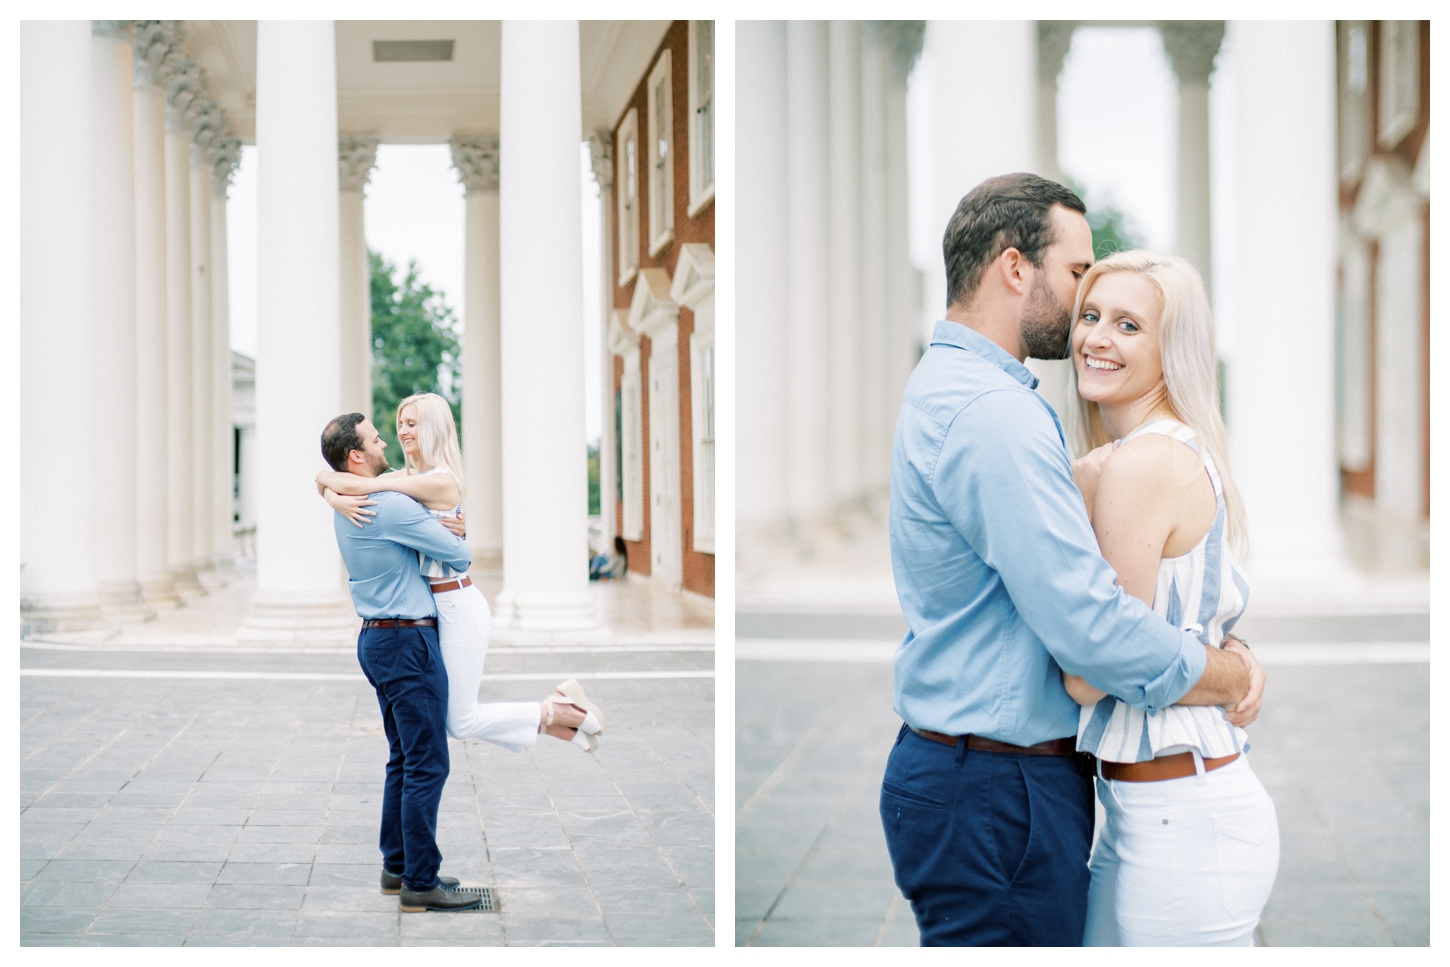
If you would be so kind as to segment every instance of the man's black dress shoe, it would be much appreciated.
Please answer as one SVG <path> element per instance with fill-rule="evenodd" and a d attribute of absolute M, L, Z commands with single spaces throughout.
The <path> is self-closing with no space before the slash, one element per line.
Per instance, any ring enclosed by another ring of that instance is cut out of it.
<path fill-rule="evenodd" d="M 446 912 L 467 910 L 479 906 L 482 901 L 481 895 L 474 893 L 463 893 L 451 888 L 438 887 L 422 893 L 415 893 L 403 886 L 400 892 L 400 911 L 405 912 L 416 912 L 435 911 Z"/>
<path fill-rule="evenodd" d="M 381 875 L 381 892 L 386 895 L 398 895 L 402 887 L 402 875 L 391 874 L 384 868 Z M 439 876 L 440 883 L 444 888 L 451 889 L 457 887 L 460 881 L 456 878 Z"/>

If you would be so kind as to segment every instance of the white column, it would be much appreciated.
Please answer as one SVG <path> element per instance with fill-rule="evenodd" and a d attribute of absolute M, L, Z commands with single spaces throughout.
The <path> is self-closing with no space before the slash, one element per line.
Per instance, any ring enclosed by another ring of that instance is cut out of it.
<path fill-rule="evenodd" d="M 333 636 L 352 625 L 340 580 L 340 564 L 330 512 L 318 499 L 309 479 L 323 465 L 319 440 L 326 423 L 339 414 L 339 192 L 337 150 L 337 93 L 333 21 L 263 21 L 258 22 L 256 125 L 258 172 L 258 350 L 256 375 L 258 559 L 257 593 L 240 635 L 249 638 L 297 639 L 313 634 Z"/>
<path fill-rule="evenodd" d="M 224 583 L 214 570 L 214 459 L 214 392 L 212 264 L 212 169 L 203 152 L 194 144 L 192 148 L 193 161 L 190 171 L 190 192 L 192 284 L 192 363 L 193 395 L 192 422 L 193 562 L 197 572 L 206 572 L 209 586 Z"/>
<path fill-rule="evenodd" d="M 616 533 L 616 481 L 618 477 L 614 398 L 614 352 L 610 349 L 609 322 L 612 314 L 615 283 L 613 271 L 614 205 L 611 192 L 613 175 L 612 138 L 607 130 L 600 130 L 590 137 L 591 169 L 600 192 L 600 315 L 600 353 L 595 365 L 599 366 L 601 415 L 599 452 L 600 520 L 600 547 L 608 553 Z"/>
<path fill-rule="evenodd" d="M 165 155 L 167 373 L 168 395 L 168 562 L 182 594 L 203 595 L 207 593 L 196 577 L 194 536 L 194 410 L 191 219 L 190 206 L 190 139 L 188 110 L 199 89 L 196 82 L 197 65 L 192 60 L 170 64 L 166 80 L 167 96 Z"/>
<path fill-rule="evenodd" d="M 165 93 L 161 85 L 161 65 L 173 47 L 173 37 L 165 23 L 150 21 L 135 25 L 136 34 L 133 95 L 136 247 L 136 411 L 137 511 L 136 544 L 137 572 L 144 602 L 152 609 L 170 609 L 181 603 L 169 565 L 169 389 L 167 375 L 167 278 L 165 162 Z"/>
<path fill-rule="evenodd" d="M 19 373 L 21 608 L 23 633 L 82 630 L 106 627 L 97 590 L 93 512 L 95 496 L 79 483 L 94 474 L 95 452 L 77 442 L 95 438 L 95 414 L 93 273 L 91 21 L 70 21 L 22 21 L 20 25 L 20 118 Z"/>
<path fill-rule="evenodd" d="M 831 511 L 830 342 L 835 336 L 830 327 L 830 175 L 828 33 L 825 21 L 789 21 L 786 26 L 787 112 L 788 313 L 787 328 L 788 387 L 787 430 L 788 504 L 793 527 L 805 538 Z"/>
<path fill-rule="evenodd" d="M 1334 434 L 1334 296 L 1337 214 L 1335 159 L 1335 45 L 1332 21 L 1277 22 L 1233 21 L 1230 26 L 1236 100 L 1232 106 L 1238 150 L 1233 165 L 1236 339 L 1227 370 L 1229 434 L 1232 470 L 1245 501 L 1251 538 L 1249 565 L 1255 578 L 1309 581 L 1342 564 L 1342 538 L 1337 517 L 1338 473 Z M 1273 416 L 1293 413 L 1290 428 Z M 1293 244 L 1284 244 L 1286 226 L 1293 226 Z"/>
<path fill-rule="evenodd" d="M 364 220 L 364 190 L 376 162 L 377 138 L 347 136 L 339 139 L 340 285 L 340 413 L 359 412 L 372 417 L 371 365 L 372 361 L 370 270 Z"/>
<path fill-rule="evenodd" d="M 503 21 L 501 45 L 500 146 L 510 148 L 499 167 L 508 175 L 500 183 L 500 280 L 504 507 L 504 589 L 497 599 L 504 627 L 544 630 L 582 629 L 598 626 L 587 585 L 587 479 L 584 444 L 581 202 L 579 188 L 579 148 L 582 130 L 578 21 L 527 22 Z"/>
<path fill-rule="evenodd" d="M 1057 111 L 1058 79 L 1072 40 L 1073 24 L 1069 21 L 1039 21 L 1037 25 L 1038 127 L 1038 157 L 1037 172 L 1044 177 L 1059 181 L 1063 178 L 1059 165 L 1057 137 Z M 1064 422 L 1069 391 L 1070 360 L 1047 361 L 1034 359 L 1028 362 L 1029 369 L 1040 378 L 1037 391 L 1053 408 Z"/>
<path fill-rule="evenodd" d="M 857 502 L 862 495 L 862 412 L 861 408 L 862 342 L 862 132 L 861 22 L 834 20 L 829 22 L 830 120 L 830 314 L 828 347 L 830 366 L 830 467 L 832 496 L 838 507 Z"/>
<path fill-rule="evenodd" d="M 868 21 L 864 29 L 862 46 L 861 103 L 862 178 L 861 195 L 862 282 L 861 289 L 862 336 L 861 408 L 862 414 L 862 485 L 867 494 L 877 500 L 889 490 L 890 438 L 900 400 L 890 398 L 886 393 L 889 334 L 893 325 L 906 326 L 910 320 L 890 320 L 887 308 L 888 267 L 886 237 L 886 179 L 887 175 L 886 100 L 891 83 L 891 53 L 885 28 L 879 21 Z"/>
<path fill-rule="evenodd" d="M 932 21 L 927 22 L 923 60 L 930 72 L 932 161 L 931 221 L 935 235 L 943 231 L 961 198 L 984 179 L 1002 174 L 1034 171 L 1037 167 L 1037 35 L 1034 21 Z M 926 270 L 924 311 L 933 319 L 941 319 L 947 302 L 945 270 L 938 245 Z"/>
<path fill-rule="evenodd" d="M 227 136 L 218 148 L 212 171 L 211 217 L 212 285 L 212 349 L 213 431 L 212 442 L 213 480 L 213 549 L 215 566 L 222 571 L 231 571 L 235 563 L 233 516 L 234 435 L 232 412 L 232 374 L 229 317 L 229 294 L 227 228 L 227 191 L 232 173 L 240 159 L 240 141 Z"/>
<path fill-rule="evenodd" d="M 91 41 L 93 156 L 99 163 L 93 164 L 93 250 L 95 281 L 97 459 L 107 472 L 95 500 L 105 511 L 94 516 L 98 586 L 107 616 L 117 620 L 145 620 L 155 614 L 141 602 L 136 557 L 137 524 L 136 243 L 133 95 L 133 46 L 125 21 L 94 21 Z"/>
<path fill-rule="evenodd" d="M 736 525 L 743 540 L 782 531 L 788 518 L 787 489 L 788 358 L 786 340 L 788 277 L 786 225 L 786 25 L 779 21 L 737 21 L 738 111 L 736 216 L 738 225 L 737 356 L 751 364 L 737 367 L 736 387 L 738 471 L 736 477 Z"/>
<path fill-rule="evenodd" d="M 1174 68 L 1179 87 L 1178 159 L 1177 166 L 1177 252 L 1198 267 L 1208 289 L 1212 293 L 1211 270 L 1211 227 L 1209 113 L 1209 78 L 1224 35 L 1224 21 L 1165 21 L 1160 28 L 1164 47 Z"/>
<path fill-rule="evenodd" d="M 882 446 L 889 460 L 896 419 L 908 379 L 917 362 L 924 339 L 921 331 L 918 270 L 911 262 L 909 240 L 907 93 L 908 75 L 922 47 L 922 33 L 909 21 L 890 24 L 891 55 L 885 94 L 885 212 L 884 225 L 886 277 L 887 345 L 882 360 L 888 406 Z"/>
<path fill-rule="evenodd" d="M 502 403 L 500 354 L 499 143 L 497 136 L 456 138 L 450 141 L 454 165 L 465 188 L 465 267 L 462 418 L 463 449 L 468 486 L 465 513 L 468 523 L 468 539 L 476 570 L 495 570 L 503 566 L 504 538 L 504 501 Z"/>

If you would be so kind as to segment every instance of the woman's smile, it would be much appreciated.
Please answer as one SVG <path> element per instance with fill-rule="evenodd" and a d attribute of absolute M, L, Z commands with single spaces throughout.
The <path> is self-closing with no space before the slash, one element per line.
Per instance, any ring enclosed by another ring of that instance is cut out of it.
<path fill-rule="evenodd" d="M 1115 362 L 1106 359 L 1084 354 L 1084 364 L 1087 369 L 1098 372 L 1114 372 L 1124 368 L 1123 364 Z"/>

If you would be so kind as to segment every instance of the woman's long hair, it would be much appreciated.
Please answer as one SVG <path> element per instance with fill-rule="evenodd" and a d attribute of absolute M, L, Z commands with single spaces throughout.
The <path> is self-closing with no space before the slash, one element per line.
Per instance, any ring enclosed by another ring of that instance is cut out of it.
<path fill-rule="evenodd" d="M 1113 272 L 1135 272 L 1147 278 L 1157 291 L 1162 310 L 1159 343 L 1167 397 L 1178 419 L 1193 430 L 1210 455 L 1221 480 L 1226 510 L 1226 523 L 1230 541 L 1242 550 L 1248 544 L 1243 503 L 1229 471 L 1226 431 L 1220 410 L 1214 330 L 1209 302 L 1200 274 L 1185 258 L 1132 249 L 1114 254 L 1093 265 L 1081 280 L 1073 312 L 1074 326 L 1081 317 L 1083 303 L 1097 278 Z M 1096 402 L 1088 401 L 1078 393 L 1075 361 L 1070 370 L 1071 394 L 1068 405 L 1068 433 L 1077 457 L 1110 441 Z"/>
<path fill-rule="evenodd" d="M 400 420 L 402 410 L 412 404 L 418 411 L 416 435 L 418 451 L 423 461 L 434 467 L 442 467 L 452 472 L 462 498 L 466 491 L 463 463 L 456 426 L 450 405 L 441 397 L 433 393 L 410 395 L 398 404 L 395 418 Z M 405 453 L 406 470 L 409 474 L 420 472 L 412 458 Z"/>

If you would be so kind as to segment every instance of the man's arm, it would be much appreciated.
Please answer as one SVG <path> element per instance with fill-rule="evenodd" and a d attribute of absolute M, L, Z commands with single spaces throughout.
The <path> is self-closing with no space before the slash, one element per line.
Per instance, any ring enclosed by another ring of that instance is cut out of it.
<path fill-rule="evenodd" d="M 379 536 L 417 551 L 421 554 L 442 562 L 459 571 L 466 571 L 471 565 L 471 551 L 465 542 L 448 531 L 417 502 L 399 495 L 379 495 L 376 522 L 380 529 Z"/>
<path fill-rule="evenodd" d="M 1116 576 L 1101 556 L 1056 426 L 1040 402 L 1023 393 L 1003 390 L 984 394 L 959 413 L 949 429 L 930 481 L 938 501 L 958 531 L 1001 577 L 1016 609 L 1064 670 L 1137 707 L 1160 708 L 1178 702 L 1202 676 L 1209 650 L 1189 634 L 1174 628 L 1115 585 Z"/>

